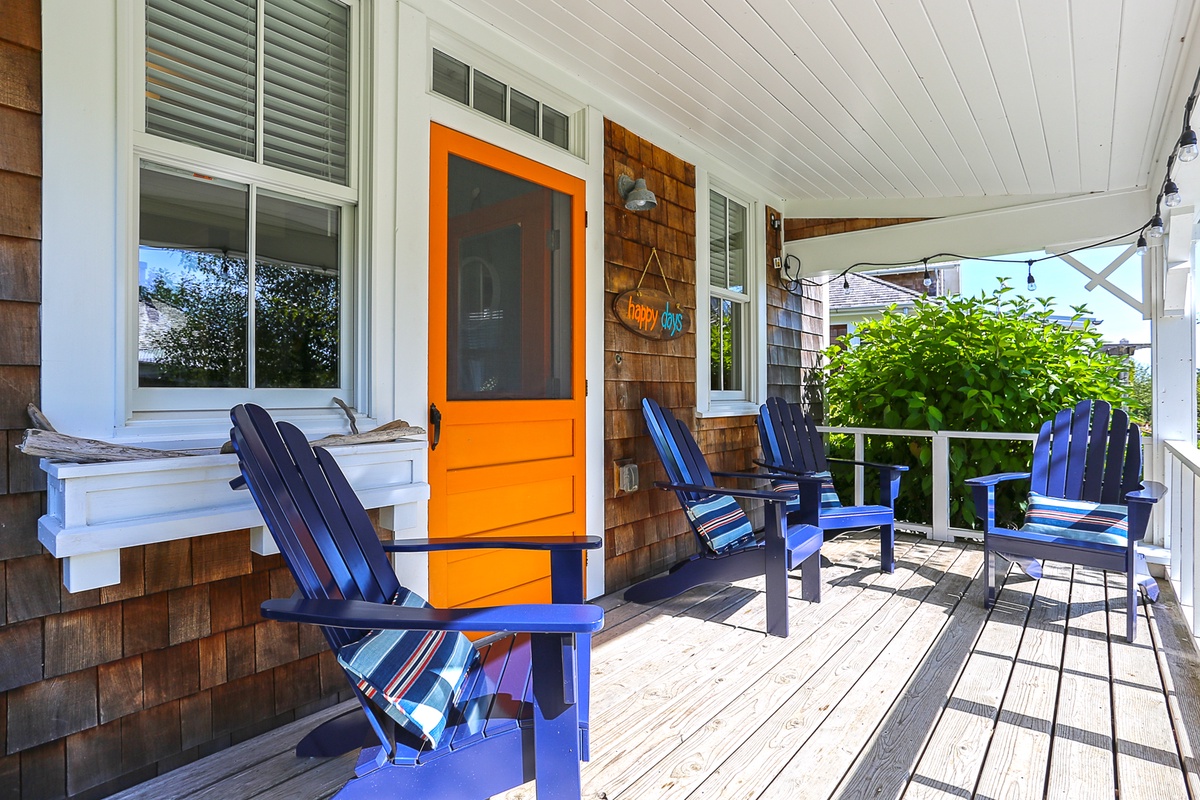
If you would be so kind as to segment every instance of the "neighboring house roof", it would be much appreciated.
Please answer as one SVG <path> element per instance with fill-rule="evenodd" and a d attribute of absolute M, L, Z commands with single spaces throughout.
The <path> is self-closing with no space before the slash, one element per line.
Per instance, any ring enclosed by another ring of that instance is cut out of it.
<path fill-rule="evenodd" d="M 908 289 L 866 273 L 849 273 L 847 277 L 849 282 L 849 289 L 843 288 L 843 282 L 835 280 L 830 286 L 829 291 L 830 310 L 834 312 L 865 308 L 884 308 L 894 304 L 900 306 L 912 306 L 918 298 L 924 297 L 922 293 Z"/>

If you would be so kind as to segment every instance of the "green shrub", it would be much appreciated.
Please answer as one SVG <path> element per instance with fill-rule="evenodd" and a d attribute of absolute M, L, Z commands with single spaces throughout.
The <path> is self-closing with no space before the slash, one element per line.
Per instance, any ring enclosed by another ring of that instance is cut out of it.
<path fill-rule="evenodd" d="M 1012 294 L 1013 289 L 1003 284 L 990 295 L 919 300 L 909 313 L 891 307 L 880 319 L 863 322 L 854 333 L 860 343 L 849 349 L 830 348 L 825 397 L 829 424 L 906 429 L 1019 432 L 1036 432 L 1041 422 L 1083 399 L 1103 399 L 1121 405 L 1125 399 L 1119 375 L 1124 368 L 1122 360 L 1102 352 L 1102 337 L 1087 317 L 1086 307 L 1076 306 L 1069 326 L 1052 321 L 1051 299 L 1035 300 Z M 997 472 L 1028 470 L 1031 443 L 951 439 L 950 443 L 951 515 L 952 525 L 975 527 L 974 505 L 963 483 L 966 478 Z M 927 438 L 870 437 L 866 460 L 905 464 L 912 468 L 902 481 L 897 517 L 928 522 L 932 490 L 931 441 Z M 1007 484 L 1000 498 L 1000 519 L 1011 525 L 1028 484 Z M 830 443 L 842 452 L 845 444 Z"/>

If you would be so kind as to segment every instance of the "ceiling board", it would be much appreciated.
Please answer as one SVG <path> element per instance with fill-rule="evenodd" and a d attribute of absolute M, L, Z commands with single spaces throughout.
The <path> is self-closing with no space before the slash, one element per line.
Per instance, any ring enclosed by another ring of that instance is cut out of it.
<path fill-rule="evenodd" d="M 1179 41 L 1189 33 L 1198 0 L 586 0 L 450 0 L 546 61 L 541 78 L 552 83 L 555 70 L 580 78 L 598 92 L 587 100 L 635 131 L 641 120 L 681 136 L 720 165 L 775 195 L 803 205 L 935 204 L 963 197 L 973 207 L 1013 198 L 1119 191 L 1148 185 L 1167 128 L 1178 129 L 1177 112 L 1166 107 L 1188 48 Z"/>

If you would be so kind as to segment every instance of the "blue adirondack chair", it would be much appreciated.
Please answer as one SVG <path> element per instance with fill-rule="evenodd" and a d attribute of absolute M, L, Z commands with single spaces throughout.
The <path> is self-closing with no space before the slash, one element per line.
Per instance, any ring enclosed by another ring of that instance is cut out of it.
<path fill-rule="evenodd" d="M 410 540 L 383 546 L 356 496 L 328 451 L 310 448 L 301 431 L 286 422 L 276 425 L 262 408 L 248 404 L 232 409 L 232 439 L 243 475 L 231 485 L 249 488 L 300 590 L 296 597 L 266 601 L 260 609 L 266 618 L 320 625 L 364 711 L 316 730 L 305 744 L 309 752 L 333 754 L 363 747 L 353 776 L 337 798 L 428 797 L 479 800 L 536 779 L 538 798 L 580 798 L 580 762 L 588 758 L 590 635 L 602 626 L 602 609 L 583 603 L 583 550 L 599 547 L 599 537 L 542 538 L 528 541 L 492 539 Z M 550 553 L 553 603 L 445 610 L 433 608 L 399 583 L 385 552 L 483 548 L 526 548 Z M 491 637 L 475 648 L 463 631 L 511 632 L 519 635 Z"/>
<path fill-rule="evenodd" d="M 776 492 L 716 487 L 714 476 L 762 480 L 763 475 L 711 471 L 688 428 L 654 400 L 646 397 L 641 404 L 651 438 L 670 481 L 655 483 L 658 488 L 674 491 L 700 544 L 698 553 L 672 567 L 667 574 L 643 581 L 627 590 L 624 597 L 632 602 L 647 603 L 676 595 L 690 588 L 712 582 L 730 582 L 765 574 L 766 582 L 767 630 L 771 635 L 788 636 L 787 573 L 797 567 L 801 568 L 802 598 L 815 602 L 820 601 L 820 530 L 807 524 L 787 524 L 782 509 L 790 497 Z M 756 539 L 748 518 L 736 501 L 737 497 L 764 501 L 766 518 L 763 540 Z"/>
<path fill-rule="evenodd" d="M 1108 402 L 1085 400 L 1042 424 L 1035 444 L 1031 472 L 1003 473 L 968 479 L 965 484 L 971 486 L 977 515 L 984 523 L 986 607 L 993 607 L 998 589 L 997 555 L 1015 562 L 1032 577 L 1041 578 L 1040 560 L 1051 560 L 1125 573 L 1127 583 L 1127 640 L 1135 641 L 1137 588 L 1140 582 L 1152 602 L 1158 599 L 1158 588 L 1135 544 L 1145 536 L 1153 504 L 1166 493 L 1166 487 L 1156 482 L 1141 482 L 1142 470 L 1140 430 L 1122 409 L 1113 410 Z M 1030 495 L 1024 523 L 1018 531 L 995 527 L 995 487 L 1002 482 L 1030 478 Z"/>
<path fill-rule="evenodd" d="M 790 516 L 829 532 L 876 527 L 880 529 L 881 553 L 881 570 L 894 572 L 895 558 L 894 506 L 902 475 L 908 467 L 826 457 L 823 439 L 812 417 L 798 406 L 773 396 L 761 407 L 757 422 L 764 460 L 756 462 L 769 470 L 791 477 L 772 480 L 775 490 L 799 495 L 787 507 Z M 878 471 L 881 505 L 842 506 L 829 473 L 829 462 L 860 465 Z"/>

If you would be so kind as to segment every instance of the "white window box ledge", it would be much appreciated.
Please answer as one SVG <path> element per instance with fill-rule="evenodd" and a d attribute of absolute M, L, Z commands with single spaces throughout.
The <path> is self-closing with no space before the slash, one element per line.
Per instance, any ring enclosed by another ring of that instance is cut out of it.
<path fill-rule="evenodd" d="M 91 464 L 41 461 L 47 476 L 47 514 L 39 519 L 39 541 L 63 563 L 63 582 L 68 591 L 77 592 L 120 583 L 120 549 L 247 528 L 251 530 L 251 550 L 264 556 L 278 552 L 248 491 L 231 489 L 228 482 L 240 474 L 234 454 Z M 394 531 L 405 531 L 423 524 L 423 503 L 429 499 L 426 443 L 419 440 L 329 448 L 366 508 L 381 508 L 380 525 Z"/>

